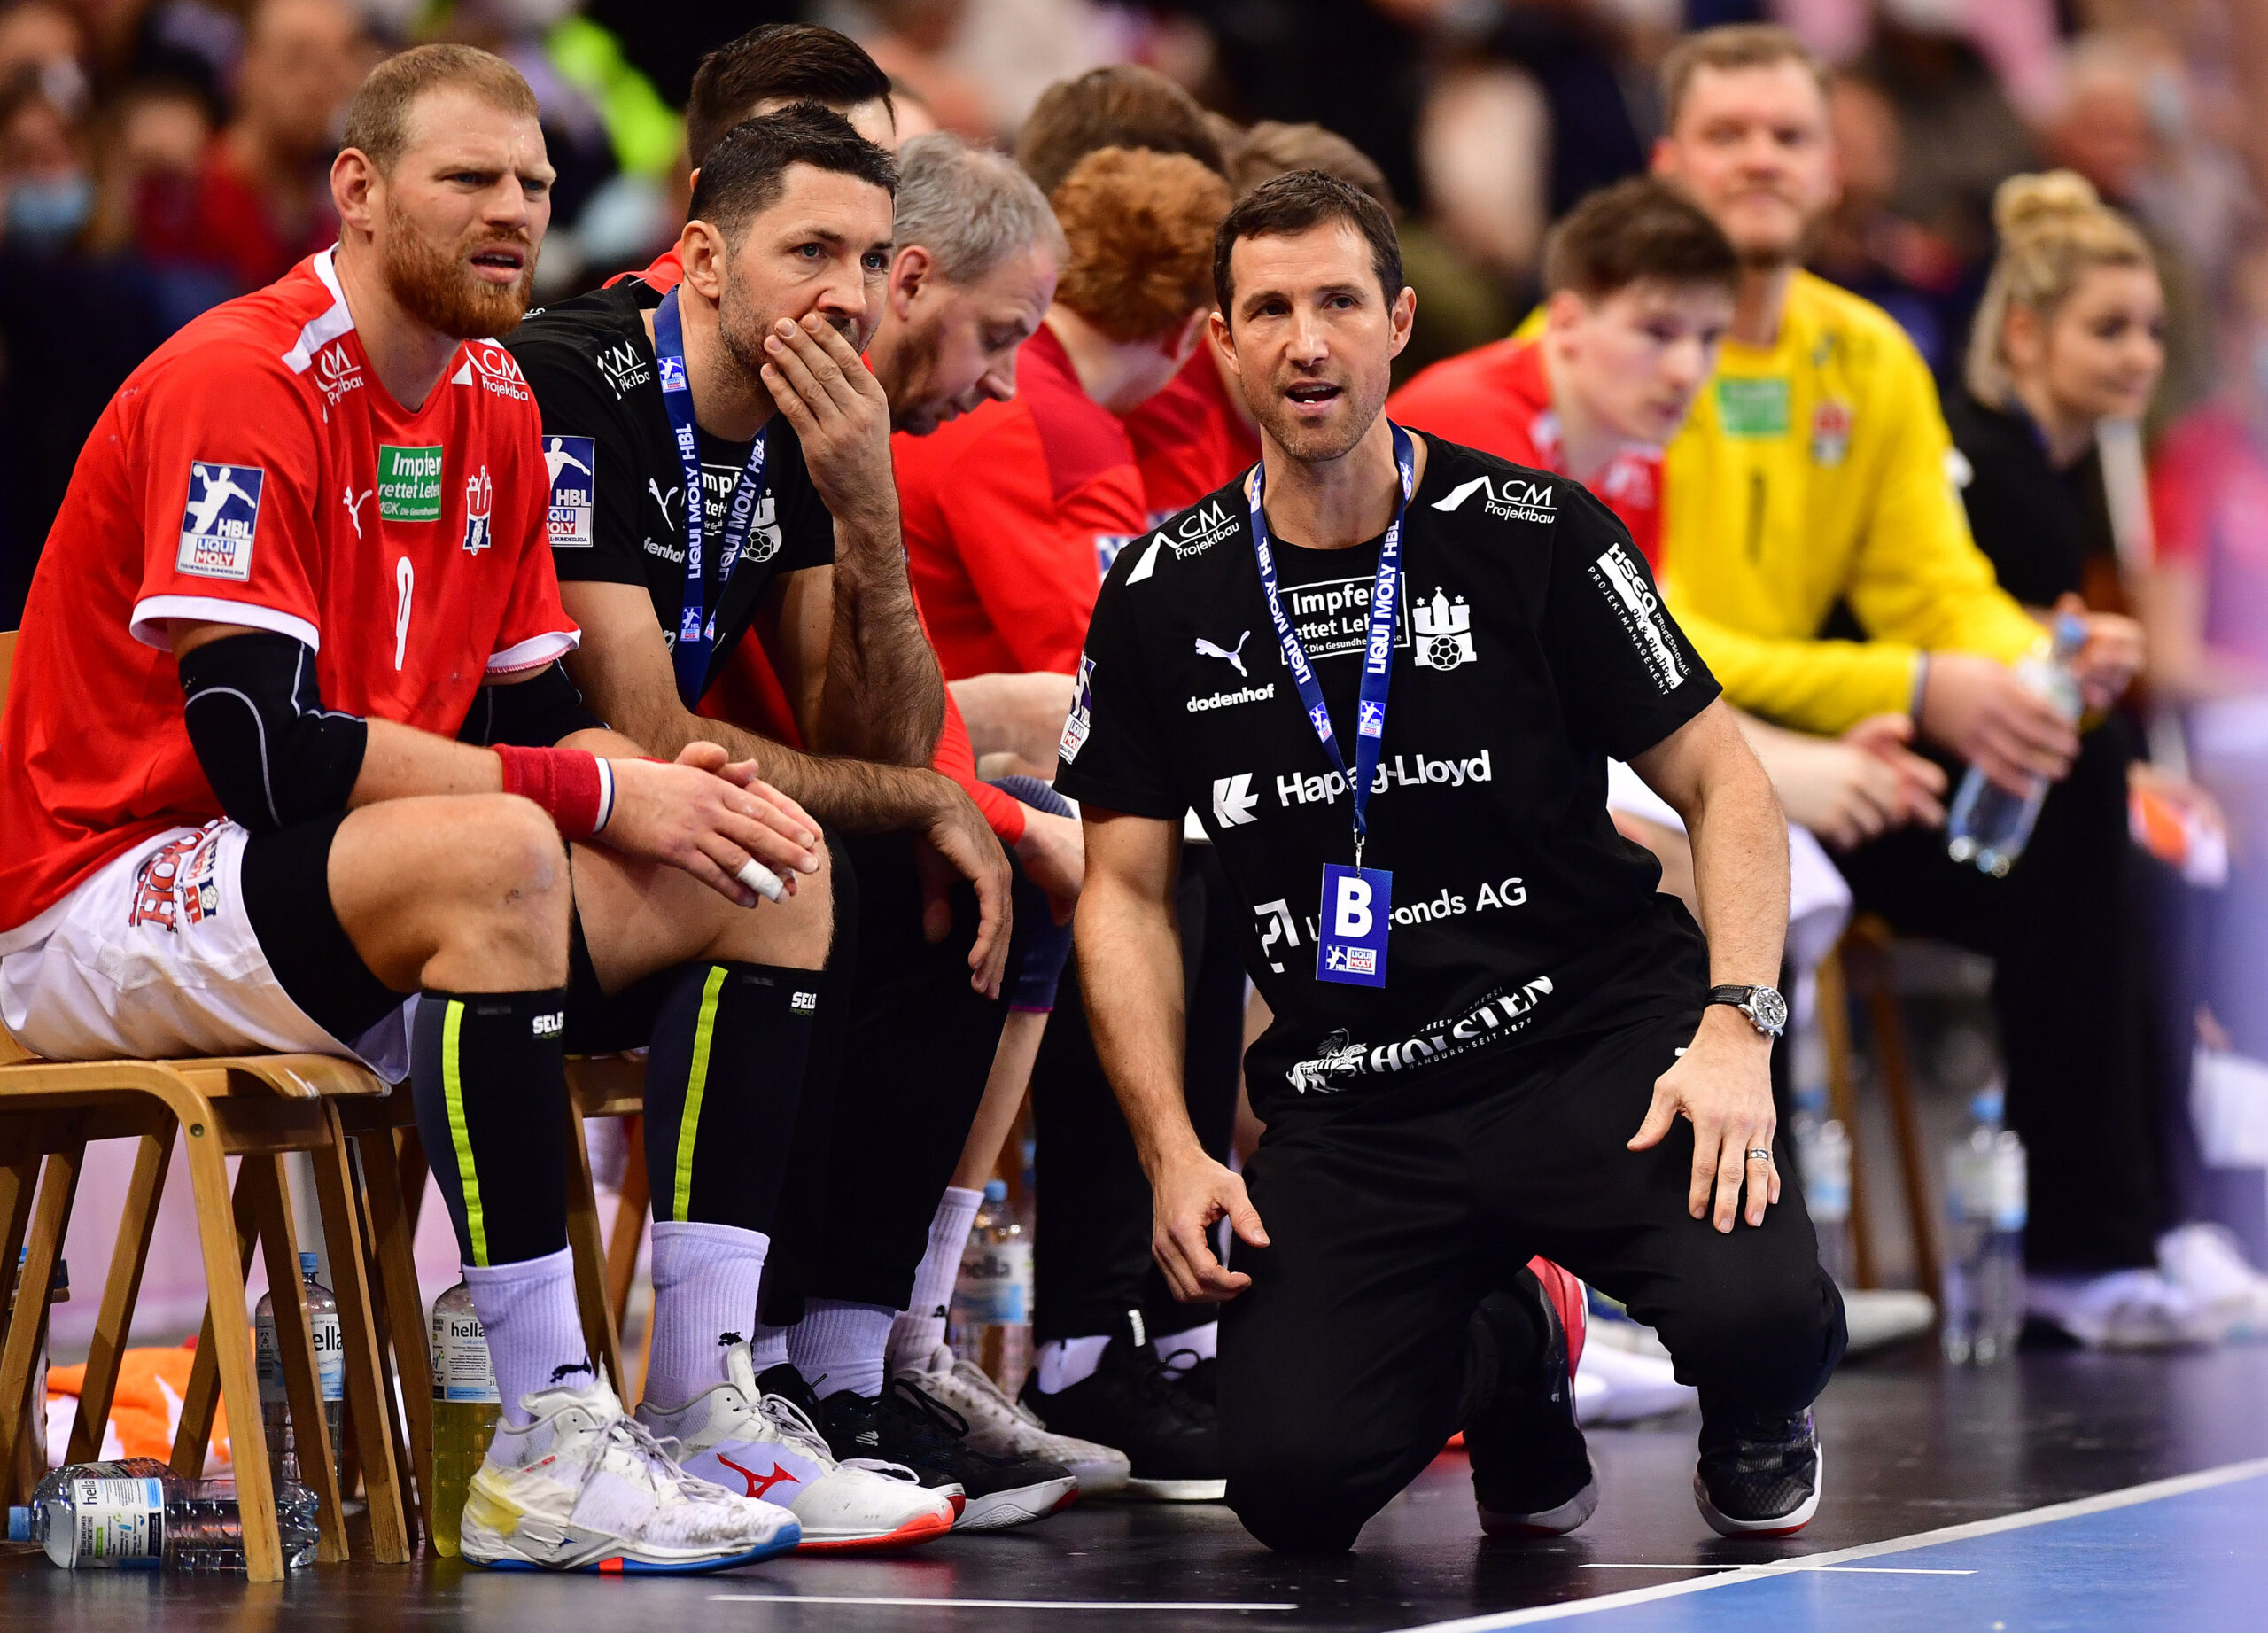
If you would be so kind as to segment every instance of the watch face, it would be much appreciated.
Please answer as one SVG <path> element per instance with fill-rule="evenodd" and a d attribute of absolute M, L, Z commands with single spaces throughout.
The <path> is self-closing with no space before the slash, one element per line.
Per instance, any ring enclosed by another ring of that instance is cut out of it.
<path fill-rule="evenodd" d="M 1789 1015 L 1788 1006 L 1783 997 L 1775 989 L 1760 986 L 1752 991 L 1751 1005 L 1753 1021 L 1765 1030 L 1776 1033 L 1784 1030 Z"/>

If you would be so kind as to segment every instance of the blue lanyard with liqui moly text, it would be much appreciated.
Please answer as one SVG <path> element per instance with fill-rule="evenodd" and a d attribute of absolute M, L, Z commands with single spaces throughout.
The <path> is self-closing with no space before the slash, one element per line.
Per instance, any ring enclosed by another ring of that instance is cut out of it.
<path fill-rule="evenodd" d="M 704 592 L 703 577 L 707 519 L 698 432 L 685 362 L 678 291 L 672 288 L 656 309 L 654 330 L 660 387 L 681 463 L 686 580 L 680 622 L 672 652 L 677 687 L 685 707 L 695 708 L 703 690 L 715 637 L 716 610 L 751 532 L 763 488 L 769 428 L 757 434 L 731 501 L 723 532 L 712 598 Z"/>
<path fill-rule="evenodd" d="M 1351 777 L 1331 722 L 1328 707 L 1295 627 L 1284 609 L 1262 504 L 1264 466 L 1256 466 L 1247 481 L 1247 497 L 1258 570 L 1270 618 L 1306 715 L 1338 774 L 1349 786 L 1352 801 L 1355 866 L 1325 863 L 1318 935 L 1317 980 L 1380 987 L 1385 984 L 1386 932 L 1391 913 L 1391 873 L 1363 867 L 1367 808 L 1380 756 L 1397 623 L 1401 556 L 1407 509 L 1416 484 L 1414 439 L 1402 427 L 1390 424 L 1401 491 L 1394 519 L 1382 541 L 1369 608 L 1358 692 L 1355 771 Z"/>

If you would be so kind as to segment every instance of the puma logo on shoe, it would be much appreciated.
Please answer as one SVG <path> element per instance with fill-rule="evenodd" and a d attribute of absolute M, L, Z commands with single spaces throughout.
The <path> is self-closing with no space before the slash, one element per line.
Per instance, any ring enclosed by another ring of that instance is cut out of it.
<path fill-rule="evenodd" d="M 719 1453 L 716 1455 L 718 1463 L 742 1475 L 746 1487 L 745 1495 L 751 1498 L 765 1498 L 773 1487 L 782 1482 L 796 1483 L 799 1477 L 781 1468 L 776 1462 L 769 1474 L 760 1475 Z"/>
<path fill-rule="evenodd" d="M 742 1335 L 734 1332 L 728 1332 L 718 1334 L 717 1341 L 718 1347 L 730 1348 L 744 1341 Z"/>

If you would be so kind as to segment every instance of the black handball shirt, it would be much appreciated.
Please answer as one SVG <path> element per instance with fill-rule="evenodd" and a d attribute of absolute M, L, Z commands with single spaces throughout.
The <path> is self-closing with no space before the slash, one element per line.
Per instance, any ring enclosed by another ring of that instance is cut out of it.
<path fill-rule="evenodd" d="M 1369 812 L 1364 866 L 1392 871 L 1392 923 L 1384 988 L 1321 983 L 1315 975 L 1323 864 L 1353 862 L 1351 796 L 1309 724 L 1270 625 L 1241 485 L 1226 486 L 1123 548 L 1099 592 L 1060 750 L 1058 790 L 1101 808 L 1171 821 L 1194 808 L 1244 904 L 1246 964 L 1277 1017 L 1247 1059 L 1250 1090 L 1262 1117 L 1404 1083 L 1449 1084 L 1494 1076 L 1530 1048 L 1698 1007 L 1706 992 L 1706 947 L 1681 903 L 1658 892 L 1658 864 L 1617 833 L 1605 810 L 1606 758 L 1641 755 L 1694 717 L 1720 688 L 1661 603 L 1650 572 L 1622 525 L 1576 482 L 1428 437 L 1429 459 L 1407 512 L 1388 712 Z M 1361 657 L 1380 543 L 1318 551 L 1274 538 L 1283 603 L 1311 660 L 1351 771 Z"/>
<path fill-rule="evenodd" d="M 641 585 L 649 589 L 664 640 L 673 646 L 686 598 L 683 470 L 659 385 L 655 348 L 644 328 L 643 312 L 659 304 L 663 292 L 635 278 L 532 313 L 505 341 L 532 389 L 541 415 L 543 448 L 551 470 L 550 535 L 558 579 Z M 769 423 L 765 485 L 748 540 L 718 605 L 714 582 L 730 501 L 747 463 L 750 443 L 728 443 L 700 432 L 705 519 L 704 593 L 716 610 L 716 638 L 709 661 L 712 681 L 781 575 L 834 563 L 834 522 L 813 486 L 793 425 L 776 412 Z"/>

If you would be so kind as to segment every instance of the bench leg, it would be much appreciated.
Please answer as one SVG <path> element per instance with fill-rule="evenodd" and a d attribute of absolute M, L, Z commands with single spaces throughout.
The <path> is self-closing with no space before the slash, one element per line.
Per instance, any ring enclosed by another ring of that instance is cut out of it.
<path fill-rule="evenodd" d="M 319 1365 L 312 1343 L 312 1319 L 299 1265 L 296 1231 L 281 1158 L 268 1155 L 249 1155 L 241 1159 L 240 1178 L 252 1180 L 260 1239 L 268 1276 L 281 1363 L 300 1483 L 316 1496 L 318 1507 L 318 1562 L 343 1562 L 348 1556 L 334 1446 L 328 1431 L 321 1390 Z"/>
<path fill-rule="evenodd" d="M 170 1122 L 158 1132 L 142 1135 L 91 1344 L 66 1461 L 76 1463 L 98 1458 L 162 1196 L 175 1135 Z"/>
<path fill-rule="evenodd" d="M 258 1186 L 242 1186 L 232 1202 L 217 1124 L 209 1107 L 189 1128 L 188 1154 L 208 1291 L 206 1318 L 198 1356 L 200 1369 L 210 1354 L 214 1373 L 200 1406 L 201 1423 L 192 1422 L 191 1399 L 185 1396 L 182 1428 L 200 1469 L 213 1410 L 210 1390 L 215 1384 L 226 1404 L 249 1581 L 280 1581 L 284 1575 L 244 1285 L 244 1272 L 249 1264 Z M 175 1470 L 183 1473 L 184 1444 L 177 1437 L 174 1459 Z M 249 1177 L 260 1159 L 246 1159 L 245 1172 Z M 295 1264 L 289 1279 L 297 1282 Z"/>
<path fill-rule="evenodd" d="M 590 1359 L 604 1368 L 610 1388 L 627 1393 L 627 1382 L 621 1363 L 617 1330 L 608 1296 L 605 1248 L 580 1117 L 570 1096 L 564 1103 L 569 1125 L 565 1167 L 568 1234 L 578 1303 Z"/>
<path fill-rule="evenodd" d="M 84 1154 L 84 1144 L 73 1139 L 48 1156 L 35 1203 L 24 1261 L 18 1281 L 15 1315 L 9 1320 L 4 1345 L 0 1345 L 0 1484 L 14 1502 L 20 1448 L 28 1433 L 30 1411 L 45 1410 L 45 1402 L 30 1400 L 34 1364 L 39 1341 L 46 1328 L 48 1290 L 68 1221 Z"/>
<path fill-rule="evenodd" d="M 410 1470 L 415 1480 L 422 1528 L 430 1544 L 432 1532 L 432 1451 L 431 1378 L 428 1326 L 416 1279 L 413 1246 L 415 1224 L 402 1188 L 402 1178 L 392 1130 L 379 1130 L 358 1138 L 356 1144 L 363 1171 L 362 1196 L 368 1221 L 367 1247 L 373 1267 L 370 1282 L 379 1330 L 391 1350 L 399 1383 L 408 1441 L 406 1452 L 397 1441 L 397 1467 Z M 417 1172 L 422 1191 L 423 1172 L 421 1160 Z"/>
<path fill-rule="evenodd" d="M 368 1266 L 346 1141 L 334 1104 L 325 1106 L 332 1140 L 312 1153 L 316 1188 L 338 1305 L 347 1410 L 354 1445 L 361 1462 L 375 1559 L 381 1564 L 406 1564 L 410 1558 L 394 1443 L 385 1368 L 380 1359 L 378 1334 L 369 1298 Z"/>

